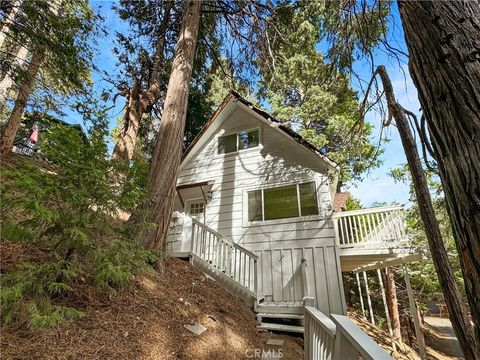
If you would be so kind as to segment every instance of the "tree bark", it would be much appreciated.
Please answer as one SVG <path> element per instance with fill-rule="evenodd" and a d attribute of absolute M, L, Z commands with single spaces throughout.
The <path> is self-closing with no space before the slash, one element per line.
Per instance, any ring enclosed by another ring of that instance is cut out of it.
<path fill-rule="evenodd" d="M 0 32 L 0 48 L 2 48 L 6 39 L 7 35 L 10 30 L 10 28 L 18 12 L 19 12 L 23 2 L 23 0 L 16 0 L 12 2 L 12 6 L 10 10 L 6 15 L 1 29 Z"/>
<path fill-rule="evenodd" d="M 37 74 L 44 57 L 43 52 L 35 52 L 32 57 L 26 72 L 26 76 L 24 81 L 20 87 L 14 107 L 7 122 L 0 145 L 0 153 L 4 155 L 9 154 L 12 149 L 14 140 L 21 122 L 24 110 L 33 87 L 35 80 Z"/>
<path fill-rule="evenodd" d="M 148 85 L 147 90 L 142 92 L 140 82 L 136 81 L 129 93 L 128 98 L 128 103 L 122 123 L 122 127 L 117 140 L 112 156 L 113 159 L 122 160 L 128 160 L 132 159 L 133 154 L 137 140 L 137 136 L 141 121 L 144 113 L 148 112 L 155 103 L 160 99 L 163 79 L 161 71 L 165 64 L 166 33 L 170 22 L 170 14 L 174 4 L 171 0 L 164 2 L 165 10 L 163 18 L 158 30 L 158 38 L 156 44 L 152 67 L 148 81 Z"/>
<path fill-rule="evenodd" d="M 140 86 L 137 81 L 129 92 L 127 105 L 123 121 L 122 122 L 122 127 L 112 154 L 112 159 L 121 160 L 128 160 L 132 159 L 135 147 L 137 134 L 142 116 L 144 112 L 144 109 L 142 104 Z"/>
<path fill-rule="evenodd" d="M 142 207 L 133 214 L 129 220 L 129 229 L 132 236 L 143 244 L 145 248 L 153 250 L 163 250 L 165 246 L 169 228 L 176 187 L 177 174 L 181 159 L 189 90 L 196 44 L 200 20 L 201 6 L 201 1 L 190 0 L 185 5 L 184 14 L 172 66 L 163 112 L 151 162 L 148 183 L 148 191 L 147 198 Z M 154 229 L 146 229 L 140 225 L 146 222 L 156 224 Z"/>
<path fill-rule="evenodd" d="M 453 232 L 465 283 L 466 292 L 474 324 L 477 343 L 480 347 L 480 152 L 480 3 L 476 1 L 405 2 L 399 1 L 399 7 L 410 57 L 409 62 L 410 73 L 417 89 L 419 98 L 432 140 Z M 476 356 L 480 359 L 480 350 L 477 349 Z M 476 354 L 464 354 L 471 358 Z"/>
<path fill-rule="evenodd" d="M 475 339 L 466 307 L 462 300 L 441 234 L 438 222 L 436 218 L 426 178 L 415 141 L 406 116 L 406 111 L 395 99 L 392 85 L 384 66 L 379 66 L 375 73 L 380 76 L 387 101 L 389 116 L 395 120 L 406 156 L 413 183 L 421 217 L 423 221 L 433 263 L 439 279 L 440 286 L 444 295 L 446 304 L 449 310 L 450 320 L 466 359 L 475 359 Z"/>
<path fill-rule="evenodd" d="M 11 91 L 14 85 L 14 74 L 16 71 L 16 69 L 23 67 L 26 61 L 29 51 L 25 46 L 21 46 L 16 55 L 14 60 L 12 62 L 12 67 L 7 70 L 4 77 L 0 83 L 0 114 L 1 114 L 6 103 L 8 99 L 11 95 Z"/>
<path fill-rule="evenodd" d="M 400 317 L 398 307 L 396 288 L 393 269 L 391 267 L 387 267 L 385 275 L 385 287 L 387 298 L 387 302 L 391 319 L 392 329 L 394 339 L 402 343 L 401 329 L 400 322 Z"/>

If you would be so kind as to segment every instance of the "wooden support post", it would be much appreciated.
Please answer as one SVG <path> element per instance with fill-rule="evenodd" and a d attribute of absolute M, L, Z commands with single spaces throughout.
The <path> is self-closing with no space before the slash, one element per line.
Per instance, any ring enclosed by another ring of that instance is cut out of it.
<path fill-rule="evenodd" d="M 383 302 L 385 311 L 385 315 L 388 329 L 390 337 L 391 337 L 392 347 L 395 353 L 396 351 L 396 346 L 393 334 L 390 315 L 386 298 L 385 291 L 382 278 L 381 271 L 380 269 L 377 269 L 377 273 L 381 292 Z"/>
<path fill-rule="evenodd" d="M 360 278 L 358 273 L 355 273 L 356 277 L 356 279 L 358 287 L 360 302 L 362 313 L 362 315 L 365 319 L 366 317 L 365 310 L 364 306 L 363 297 L 361 286 Z"/>
<path fill-rule="evenodd" d="M 393 335 L 394 339 L 402 343 L 400 320 L 397 298 L 395 281 L 393 268 L 387 267 L 385 270 L 385 287 L 387 299 L 387 302 L 391 318 Z"/>
<path fill-rule="evenodd" d="M 407 266 L 404 264 L 403 268 L 406 287 L 409 301 L 410 311 L 414 321 L 415 332 L 420 355 L 421 359 L 426 359 L 425 343 L 423 334 L 423 330 L 420 325 L 420 321 L 419 316 L 415 302 L 413 297 L 413 293 L 411 287 L 409 275 Z"/>
<path fill-rule="evenodd" d="M 372 325 L 375 325 L 374 315 L 373 312 L 371 300 L 369 290 L 368 284 L 368 280 L 366 272 L 364 270 L 363 275 L 365 281 L 366 293 L 367 297 L 367 301 L 369 308 L 369 312 Z"/>

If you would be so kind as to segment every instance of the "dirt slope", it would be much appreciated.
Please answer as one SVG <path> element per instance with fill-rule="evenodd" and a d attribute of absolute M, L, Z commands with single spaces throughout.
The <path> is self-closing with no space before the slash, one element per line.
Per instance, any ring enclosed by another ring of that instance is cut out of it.
<path fill-rule="evenodd" d="M 265 342 L 271 336 L 256 331 L 255 315 L 248 306 L 231 296 L 190 266 L 189 262 L 168 258 L 166 265 L 166 272 L 163 277 L 156 273 L 146 274 L 136 278 L 130 290 L 115 294 L 100 292 L 89 286 L 77 288 L 74 297 L 63 300 L 85 311 L 88 316 L 54 328 L 32 331 L 23 323 L 1 330 L 1 359 L 222 359 L 246 359 L 248 349 L 265 348 Z M 18 261 L 27 261 L 29 249 L 7 242 L 1 242 L 2 272 Z M 290 341 L 287 345 L 288 358 L 294 359 L 303 357 L 300 342 Z M 196 336 L 183 326 L 197 321 L 208 329 L 202 335 Z"/>

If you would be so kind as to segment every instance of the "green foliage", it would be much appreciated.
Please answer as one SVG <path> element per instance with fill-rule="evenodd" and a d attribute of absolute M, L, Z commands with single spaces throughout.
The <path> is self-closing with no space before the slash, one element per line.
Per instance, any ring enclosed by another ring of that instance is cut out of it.
<path fill-rule="evenodd" d="M 341 166 L 340 184 L 360 179 L 367 170 L 381 165 L 379 157 L 383 151 L 371 142 L 372 126 L 367 123 L 361 133 L 352 131 L 359 119 L 359 104 L 356 93 L 350 88 L 348 77 L 337 71 L 334 65 L 326 63 L 322 54 L 316 48 L 319 41 L 320 23 L 323 8 L 315 10 L 307 3 L 302 3 L 297 7 L 292 6 L 280 8 L 272 22 L 278 27 L 283 28 L 284 37 L 283 41 L 266 38 L 265 51 L 271 54 L 262 56 L 271 60 L 258 63 L 262 76 L 260 93 L 271 105 L 273 114 L 297 131 L 307 140 Z"/>
<path fill-rule="evenodd" d="M 67 105 L 70 100 L 69 96 L 77 96 L 87 91 L 88 85 L 92 83 L 91 72 L 95 67 L 92 61 L 97 38 L 102 31 L 100 24 L 100 17 L 95 14 L 87 0 L 58 0 L 54 1 L 23 1 L 12 25 L 9 34 L 0 52 L 1 74 L 10 73 L 15 83 L 20 84 L 24 82 L 27 76 L 27 66 L 21 61 L 17 61 L 17 53 L 22 46 L 28 50 L 27 64 L 30 57 L 34 54 L 38 55 L 41 60 L 41 66 L 35 77 L 34 89 L 28 100 L 29 108 L 38 110 L 62 112 L 62 108 Z"/>
<path fill-rule="evenodd" d="M 350 195 L 347 199 L 345 203 L 345 211 L 349 211 L 362 209 L 363 207 L 359 199 L 356 198 Z"/>
<path fill-rule="evenodd" d="M 115 220 L 120 211 L 130 211 L 143 199 L 146 174 L 146 166 L 134 160 L 127 173 L 121 172 L 126 178 L 120 183 L 115 176 L 119 173 L 116 165 L 109 160 L 106 142 L 107 130 L 104 111 L 88 114 L 97 118 L 89 130 L 87 138 L 76 128 L 59 124 L 46 129 L 40 151 L 49 163 L 19 161 L 17 168 L 2 172 L 2 240 L 32 244 L 49 253 L 46 261 L 37 264 L 27 263 L 19 264 L 15 271 L 1 275 L 2 295 L 1 307 L 4 325 L 21 318 L 23 312 L 27 314 L 31 327 L 51 326 L 65 320 L 83 316 L 82 312 L 59 303 L 59 299 L 70 294 L 77 281 L 90 281 L 100 288 L 113 291 L 117 288 L 126 286 L 134 275 L 155 261 L 155 256 L 124 235 L 122 222 Z M 25 215 L 25 220 L 14 220 L 10 214 L 16 211 Z"/>
<path fill-rule="evenodd" d="M 75 274 L 65 268 L 62 260 L 38 265 L 38 264 L 25 263 L 18 265 L 16 271 L 2 275 L 1 279 L 2 291 L 0 299 L 3 323 L 7 325 L 14 319 L 20 319 L 25 311 L 28 315 L 29 324 L 33 328 L 43 327 L 55 325 L 62 321 L 82 317 L 85 313 L 69 307 L 60 306 L 52 304 L 51 297 L 57 297 L 72 291 L 72 288 L 67 284 L 59 279 L 64 278 L 67 280 L 72 278 Z"/>

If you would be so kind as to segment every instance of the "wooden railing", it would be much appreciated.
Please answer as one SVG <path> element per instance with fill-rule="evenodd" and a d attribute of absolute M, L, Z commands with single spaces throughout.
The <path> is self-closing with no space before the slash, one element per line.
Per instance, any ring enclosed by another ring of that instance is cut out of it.
<path fill-rule="evenodd" d="M 240 285 L 256 295 L 258 294 L 258 256 L 252 252 L 237 244 L 231 240 L 200 222 L 192 218 L 192 231 L 191 252 L 195 255 L 207 262 L 213 267 Z"/>
<path fill-rule="evenodd" d="M 404 210 L 402 206 L 396 206 L 392 207 L 381 207 L 342 212 L 334 214 L 338 235 L 340 246 L 359 245 L 366 245 L 392 243 L 407 240 L 405 216 Z"/>
<path fill-rule="evenodd" d="M 304 319 L 305 323 L 304 328 L 304 360 L 333 360 L 334 358 L 335 337 L 336 327 L 332 320 L 315 308 L 309 306 L 305 306 L 305 310 Z"/>
<path fill-rule="evenodd" d="M 332 315 L 332 320 L 315 308 L 306 306 L 305 311 L 304 352 L 304 360 L 356 360 L 360 359 L 369 360 L 390 360 L 393 358 L 347 317 L 342 315 Z"/>
<path fill-rule="evenodd" d="M 332 315 L 333 323 L 334 321 L 336 327 L 335 344 L 335 355 L 334 359 L 351 360 L 363 359 L 366 360 L 387 360 L 394 359 L 361 329 L 350 320 L 347 316 L 339 315 Z"/>

